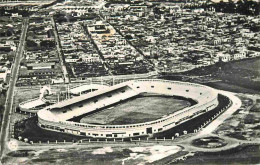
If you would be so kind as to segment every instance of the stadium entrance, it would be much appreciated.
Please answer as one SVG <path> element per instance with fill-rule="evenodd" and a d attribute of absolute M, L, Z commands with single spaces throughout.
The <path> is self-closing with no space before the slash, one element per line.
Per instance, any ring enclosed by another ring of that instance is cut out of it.
<path fill-rule="evenodd" d="M 146 128 L 147 135 L 148 134 L 152 134 L 152 127 L 148 127 L 150 128 Z"/>

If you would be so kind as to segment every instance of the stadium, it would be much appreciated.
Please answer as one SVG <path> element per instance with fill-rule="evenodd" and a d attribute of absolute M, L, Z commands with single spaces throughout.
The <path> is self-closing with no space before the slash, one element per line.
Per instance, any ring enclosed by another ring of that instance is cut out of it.
<path fill-rule="evenodd" d="M 100 90 L 95 91 L 53 104 L 37 112 L 38 120 L 38 125 L 42 128 L 49 130 L 67 133 L 77 135 L 96 138 L 124 138 L 146 136 L 150 136 L 159 132 L 163 132 L 209 111 L 218 106 L 218 91 L 210 87 L 192 83 L 154 79 L 145 79 L 141 80 L 133 80 L 125 82 Z M 140 123 L 116 125 L 109 125 L 82 123 L 71 121 L 73 119 L 86 114 L 96 112 L 105 107 L 119 103 L 133 97 L 140 95 L 146 93 L 148 93 L 174 97 L 175 96 L 186 98 L 194 100 L 196 104 L 174 112 L 174 113 L 164 116 L 157 120 Z"/>
<path fill-rule="evenodd" d="M 24 101 L 24 102 L 19 103 L 19 110 L 23 112 L 34 113 L 36 113 L 43 108 L 47 106 L 55 103 L 58 102 L 59 98 L 56 98 L 57 94 L 51 90 L 50 86 L 44 86 L 40 89 L 40 93 L 39 97 Z M 88 92 L 97 90 L 101 90 L 108 87 L 108 86 L 101 84 L 103 85 L 96 84 L 92 84 L 90 85 L 81 85 L 68 90 L 68 89 L 64 92 L 63 93 L 64 95 L 68 95 L 68 93 L 72 96 L 78 96 L 82 94 L 88 93 Z M 54 95 L 52 94 L 56 94 L 56 96 Z"/>

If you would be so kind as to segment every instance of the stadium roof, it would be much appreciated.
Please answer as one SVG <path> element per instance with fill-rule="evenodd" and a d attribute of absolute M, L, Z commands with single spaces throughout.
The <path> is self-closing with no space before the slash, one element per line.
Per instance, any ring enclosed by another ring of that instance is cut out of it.
<path fill-rule="evenodd" d="M 121 83 L 110 87 L 108 88 L 103 88 L 105 89 L 95 91 L 87 94 L 83 94 L 83 95 L 62 101 L 52 105 L 49 107 L 50 109 L 57 108 L 62 108 L 79 102 L 85 100 L 102 94 L 105 93 L 127 86 L 127 84 L 130 82 L 124 82 L 126 83 Z"/>
<path fill-rule="evenodd" d="M 74 88 L 70 89 L 70 93 L 75 94 L 80 94 L 82 92 L 93 89 L 99 89 L 97 90 L 102 89 L 108 88 L 108 86 L 104 85 L 94 84 L 90 84 L 92 85 L 84 85 Z"/>

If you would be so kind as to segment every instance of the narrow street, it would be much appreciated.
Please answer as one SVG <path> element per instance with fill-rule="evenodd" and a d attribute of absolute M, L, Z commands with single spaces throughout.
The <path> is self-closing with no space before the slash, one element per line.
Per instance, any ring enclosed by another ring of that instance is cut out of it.
<path fill-rule="evenodd" d="M 125 39 L 127 43 L 133 47 L 140 55 L 142 55 L 143 58 L 147 60 L 150 64 L 151 65 L 152 65 L 155 70 L 155 72 L 157 72 L 158 74 L 159 70 L 155 67 L 155 64 L 149 59 L 147 59 L 141 50 L 132 44 L 132 42 L 131 42 L 125 38 L 125 36 L 122 34 L 120 30 L 115 27 L 106 19 L 105 18 L 99 9 L 99 15 L 100 19 L 104 21 L 105 22 L 106 22 L 112 27 L 113 27 L 114 30 Z"/>
<path fill-rule="evenodd" d="M 82 25 L 83 28 L 87 36 L 90 38 L 91 42 L 97 51 L 101 59 L 104 64 L 104 66 L 106 70 L 109 74 L 109 75 L 113 75 L 110 68 L 109 67 L 109 66 L 106 62 L 102 52 L 100 51 L 97 45 L 91 36 L 90 32 L 89 32 L 87 27 L 86 25 Z"/>
<path fill-rule="evenodd" d="M 54 19 L 52 15 L 51 20 L 51 22 L 53 27 L 55 39 L 55 42 L 57 50 L 60 63 L 63 74 L 65 84 L 66 83 L 70 83 L 70 81 L 69 77 L 65 63 L 64 55 L 62 49 L 60 42 L 59 35 L 58 37 L 58 32 L 55 20 Z"/>

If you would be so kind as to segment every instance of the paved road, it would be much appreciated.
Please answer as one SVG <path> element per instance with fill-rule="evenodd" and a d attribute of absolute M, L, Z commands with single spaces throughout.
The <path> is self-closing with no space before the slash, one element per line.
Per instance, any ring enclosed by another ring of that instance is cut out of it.
<path fill-rule="evenodd" d="M 1 161 L 4 154 L 5 154 L 5 150 L 8 149 L 7 146 L 7 144 L 10 138 L 8 133 L 9 131 L 10 119 L 12 111 L 13 99 L 15 85 L 18 77 L 20 62 L 21 61 L 24 49 L 26 35 L 28 27 L 28 18 L 25 18 L 23 24 L 22 34 L 21 35 L 19 45 L 16 53 L 16 57 L 14 63 L 12 67 L 11 78 L 9 84 L 9 88 L 7 94 L 5 106 L 5 111 L 3 115 L 3 119 L 2 124 L 0 136 L 1 140 L 1 146 L 0 159 Z"/>
<path fill-rule="evenodd" d="M 87 26 L 83 24 L 82 26 L 86 35 L 89 37 L 92 44 L 97 51 L 99 55 L 99 56 L 104 64 L 104 66 L 109 75 L 113 75 L 111 70 L 110 69 L 109 65 L 106 63 L 105 59 L 103 54 L 97 45 L 93 38 L 88 30 L 88 27 Z"/>
<path fill-rule="evenodd" d="M 219 91 L 219 93 L 226 96 L 232 101 L 232 105 L 226 111 L 213 121 L 205 128 L 201 129 L 203 130 L 199 132 L 198 136 L 206 135 L 211 133 L 221 124 L 234 113 L 241 107 L 242 103 L 240 99 L 236 96 L 230 92 L 224 91 Z"/>
<path fill-rule="evenodd" d="M 57 46 L 58 55 L 61 67 L 62 67 L 63 74 L 64 80 L 65 83 L 69 83 L 70 81 L 67 70 L 65 65 L 65 61 L 64 56 L 60 42 L 59 35 L 58 37 L 58 32 L 57 28 L 56 23 L 53 17 L 51 17 L 51 20 L 54 32 L 55 40 L 56 48 Z"/>

